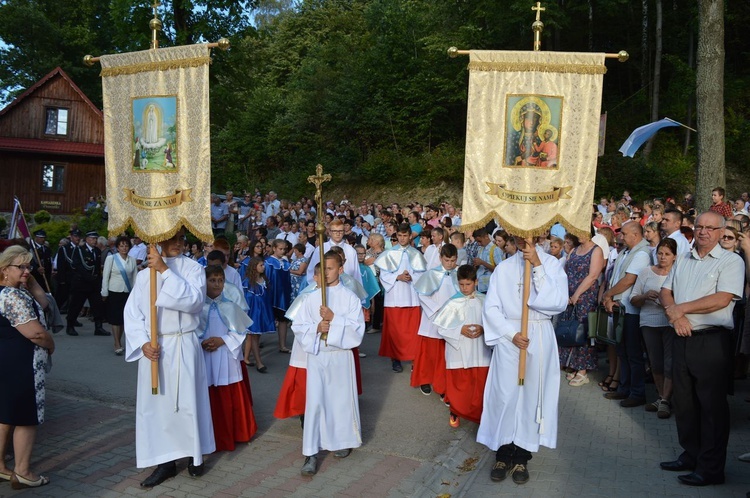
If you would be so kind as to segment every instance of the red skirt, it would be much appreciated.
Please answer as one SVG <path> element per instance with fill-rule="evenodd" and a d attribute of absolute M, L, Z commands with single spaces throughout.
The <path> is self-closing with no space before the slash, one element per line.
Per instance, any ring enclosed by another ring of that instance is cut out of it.
<path fill-rule="evenodd" d="M 306 395 L 306 369 L 302 368 L 294 367 L 290 365 L 287 369 L 285 376 L 277 401 L 273 416 L 276 418 L 283 419 L 303 415 L 305 411 Z"/>
<path fill-rule="evenodd" d="M 362 395 L 363 391 L 362 388 L 361 371 L 359 353 L 359 348 L 355 346 L 352 351 L 354 357 L 355 373 L 356 381 L 357 385 L 358 395 Z"/>
<path fill-rule="evenodd" d="M 446 369 L 447 391 L 446 399 L 450 400 L 450 411 L 459 417 L 479 424 L 481 417 L 483 406 L 483 399 L 484 389 L 489 369 L 489 367 L 475 367 L 464 369 Z"/>
<path fill-rule="evenodd" d="M 421 307 L 385 307 L 384 312 L 381 337 L 381 343 L 379 351 L 380 356 L 407 361 L 414 360 L 417 352 L 417 333 L 421 318 Z"/>
<path fill-rule="evenodd" d="M 422 336 L 418 336 L 418 349 L 416 357 L 413 364 L 413 368 L 411 376 L 411 387 L 417 387 L 426 384 L 430 384 L 435 392 L 439 394 L 445 394 L 446 388 L 445 340 Z"/>
<path fill-rule="evenodd" d="M 247 376 L 246 369 L 242 368 L 243 380 L 226 386 L 209 386 L 209 394 L 216 446 L 216 451 L 234 451 L 236 442 L 249 442 L 257 430 L 257 426 L 253 411 L 249 383 Z"/>

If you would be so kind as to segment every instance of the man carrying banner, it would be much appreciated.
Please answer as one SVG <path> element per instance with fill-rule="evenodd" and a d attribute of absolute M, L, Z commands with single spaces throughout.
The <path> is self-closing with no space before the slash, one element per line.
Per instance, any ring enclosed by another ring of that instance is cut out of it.
<path fill-rule="evenodd" d="M 556 259 L 523 238 L 515 237 L 518 252 L 497 266 L 491 277 L 483 312 L 484 334 L 485 342 L 493 351 L 483 401 L 484 408 L 476 440 L 496 452 L 496 462 L 491 471 L 492 481 L 502 481 L 510 473 L 515 484 L 525 484 L 529 478 L 527 464 L 540 445 L 555 449 L 557 437 L 559 385 L 559 361 L 556 341 L 551 317 L 565 310 L 568 300 L 567 276 Z M 529 301 L 528 339 L 521 335 L 522 299 L 525 261 L 533 266 Z M 518 385 L 519 353 L 522 349 L 528 352 L 525 384 Z"/>
<path fill-rule="evenodd" d="M 176 475 L 175 460 L 190 456 L 188 471 L 191 476 L 200 476 L 203 472 L 203 455 L 216 451 L 203 353 L 196 333 L 206 291 L 205 271 L 201 265 L 182 255 L 185 231 L 179 230 L 176 235 L 161 244 L 162 256 L 158 253 L 155 246 L 149 246 L 148 267 L 156 269 L 158 294 L 156 305 L 159 309 L 157 329 L 159 336 L 157 348 L 151 347 L 150 291 L 151 271 L 140 271 L 124 311 L 126 338 L 126 362 L 138 361 L 138 377 L 136 411 L 136 456 L 138 469 L 158 465 L 151 475 L 140 484 L 145 488 L 153 487 Z M 151 384 L 151 362 L 159 362 L 159 395 L 153 395 Z"/>

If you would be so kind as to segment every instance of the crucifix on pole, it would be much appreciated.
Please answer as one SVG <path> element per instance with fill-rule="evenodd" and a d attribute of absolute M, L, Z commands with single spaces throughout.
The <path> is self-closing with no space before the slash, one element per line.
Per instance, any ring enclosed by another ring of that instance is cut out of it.
<path fill-rule="evenodd" d="M 327 307 L 325 273 L 325 265 L 324 234 L 326 229 L 324 222 L 324 212 L 322 196 L 322 184 L 331 180 L 331 174 L 323 174 L 323 166 L 319 163 L 316 167 L 316 174 L 308 176 L 308 182 L 312 183 L 316 186 L 315 198 L 317 209 L 317 218 L 316 231 L 318 238 L 318 246 L 320 257 L 320 274 L 321 302 L 322 306 Z M 321 333 L 321 339 L 327 341 L 327 333 Z"/>

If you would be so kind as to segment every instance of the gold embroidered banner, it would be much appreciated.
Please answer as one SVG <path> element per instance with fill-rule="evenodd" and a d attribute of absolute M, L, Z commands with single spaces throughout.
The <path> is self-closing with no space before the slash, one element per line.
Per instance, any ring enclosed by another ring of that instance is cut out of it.
<path fill-rule="evenodd" d="M 121 233 L 130 225 L 141 238 L 150 243 L 168 239 L 184 226 L 202 240 L 213 240 L 210 213 L 210 147 L 208 78 L 209 50 L 205 44 L 102 56 L 100 60 L 102 67 L 105 135 L 105 155 L 109 232 L 115 234 Z"/>
<path fill-rule="evenodd" d="M 606 71 L 604 54 L 548 52 L 471 51 L 467 127 L 462 229 L 468 231 L 484 226 L 493 216 L 507 230 L 516 235 L 527 236 L 539 235 L 559 220 L 573 234 L 589 233 L 596 171 L 601 99 L 603 75 Z"/>

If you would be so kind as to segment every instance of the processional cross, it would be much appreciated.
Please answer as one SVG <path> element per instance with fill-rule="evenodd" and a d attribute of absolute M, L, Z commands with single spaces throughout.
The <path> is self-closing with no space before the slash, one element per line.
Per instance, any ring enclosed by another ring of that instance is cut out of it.
<path fill-rule="evenodd" d="M 537 2 L 536 5 L 531 8 L 531 10 L 536 11 L 536 21 L 540 21 L 540 15 L 541 11 L 545 11 L 547 9 L 543 7 L 541 7 L 541 2 Z"/>
<path fill-rule="evenodd" d="M 317 217 L 316 232 L 318 236 L 318 245 L 320 257 L 320 274 L 321 302 L 322 306 L 327 306 L 325 274 L 325 265 L 324 234 L 326 229 L 324 223 L 324 214 L 325 210 L 323 206 L 322 195 L 322 184 L 331 180 L 332 178 L 330 174 L 323 174 L 323 166 L 319 163 L 316 167 L 316 174 L 308 176 L 308 182 L 313 183 L 316 188 L 315 198 L 317 206 Z M 321 339 L 327 342 L 327 333 L 321 333 Z"/>

